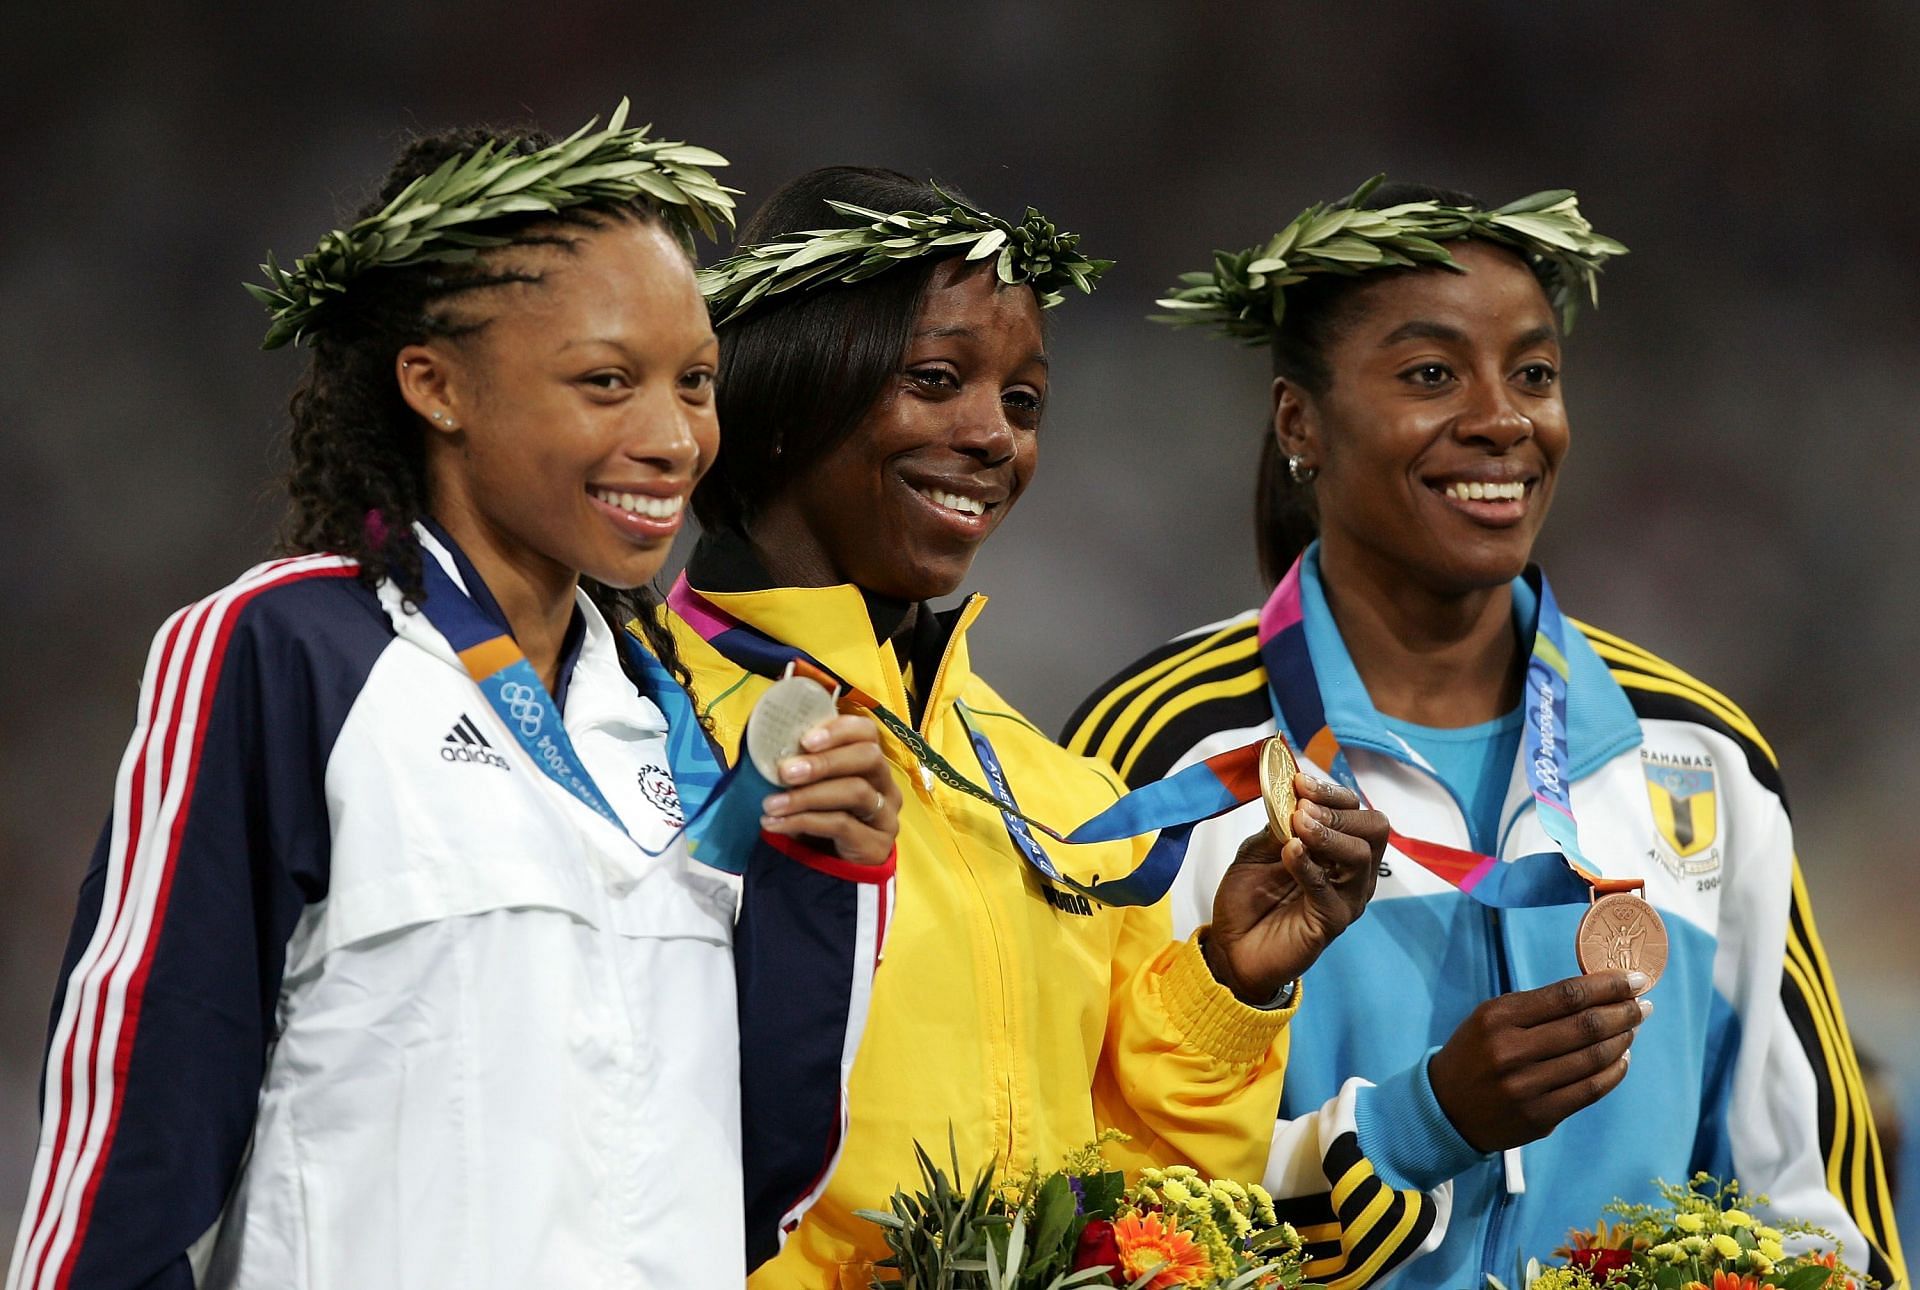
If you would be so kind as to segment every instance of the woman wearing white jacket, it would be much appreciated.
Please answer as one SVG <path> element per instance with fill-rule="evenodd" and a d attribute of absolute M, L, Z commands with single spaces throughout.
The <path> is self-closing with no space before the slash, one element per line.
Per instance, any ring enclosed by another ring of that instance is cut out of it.
<path fill-rule="evenodd" d="M 85 878 L 51 1028 L 40 1145 L 7 1286 L 68 1287 L 738 1287 L 744 1275 L 734 924 L 754 916 L 763 941 L 840 948 L 779 967 L 843 997 L 842 1025 L 855 1026 L 877 945 L 849 935 L 886 892 L 897 799 L 868 720 L 844 717 L 816 729 L 810 826 L 769 875 L 735 855 L 689 857 L 686 825 L 713 789 L 714 756 L 678 682 L 671 641 L 656 629 L 623 649 L 626 594 L 659 572 L 691 489 L 716 452 L 715 339 L 692 273 L 690 229 L 731 218 L 704 151 L 648 139 L 618 121 L 558 144 L 528 134 L 460 131 L 417 140 L 356 223 L 256 291 L 275 317 L 267 344 L 308 339 L 314 356 L 292 402 L 289 557 L 261 565 L 170 619 L 155 639 L 109 822 Z M 753 900 L 769 883 L 810 885 L 811 903 Z"/>

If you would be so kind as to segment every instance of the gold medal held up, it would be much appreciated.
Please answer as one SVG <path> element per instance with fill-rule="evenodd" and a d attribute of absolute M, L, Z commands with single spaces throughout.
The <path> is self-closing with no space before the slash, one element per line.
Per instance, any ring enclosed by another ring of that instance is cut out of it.
<path fill-rule="evenodd" d="M 1260 753 L 1260 782 L 1270 830 L 1276 841 L 1283 844 L 1292 838 L 1291 817 L 1298 803 L 1292 781 L 1298 769 L 1296 760 L 1284 737 L 1276 734 L 1265 742 Z"/>

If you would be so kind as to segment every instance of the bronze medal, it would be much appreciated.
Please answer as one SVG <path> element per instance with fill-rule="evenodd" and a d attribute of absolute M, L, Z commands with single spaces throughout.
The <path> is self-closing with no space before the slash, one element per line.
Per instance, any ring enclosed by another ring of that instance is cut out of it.
<path fill-rule="evenodd" d="M 1293 754 L 1284 737 L 1277 735 L 1265 741 L 1260 754 L 1260 782 L 1270 830 L 1275 839 L 1283 844 L 1293 837 L 1290 821 L 1297 804 L 1297 798 L 1292 781 L 1298 768 Z"/>
<path fill-rule="evenodd" d="M 1668 959 L 1669 943 L 1663 920 L 1651 904 L 1639 892 L 1615 891 L 1603 895 L 1596 893 L 1592 905 L 1579 924 L 1576 939 L 1576 958 L 1583 973 L 1610 971 L 1639 971 L 1649 977 L 1649 987 L 1660 978 Z"/>

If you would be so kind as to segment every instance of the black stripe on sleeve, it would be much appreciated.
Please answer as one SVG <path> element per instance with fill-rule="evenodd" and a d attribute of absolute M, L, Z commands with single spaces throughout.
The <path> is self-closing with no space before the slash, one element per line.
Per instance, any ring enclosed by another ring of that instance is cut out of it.
<path fill-rule="evenodd" d="M 1771 758 L 1762 747 L 1702 704 L 1676 695 L 1647 691 L 1623 682 L 1622 687 L 1638 717 L 1645 719 L 1672 720 L 1704 726 L 1730 738 L 1742 749 L 1749 769 L 1755 780 L 1773 794 L 1791 814 L 1782 776 Z M 1656 675 L 1657 679 L 1669 681 L 1674 679 L 1650 673 L 1632 673 L 1639 675 Z M 1622 670 L 1617 664 L 1610 664 L 1617 678 Z"/>
<path fill-rule="evenodd" d="M 1166 664 L 1174 658 L 1191 650 L 1209 635 L 1205 630 L 1177 637 L 1134 661 L 1093 691 L 1070 716 L 1062 731 L 1061 743 L 1076 752 L 1089 753 L 1107 738 L 1119 714 L 1124 711 L 1135 694 L 1154 683 L 1169 670 Z M 1219 637 L 1209 648 L 1208 652 L 1245 642 L 1256 630 L 1250 619 L 1246 624 L 1227 628 L 1211 633 Z M 1088 723 L 1092 712 L 1110 696 L 1114 696 L 1113 702 L 1097 722 Z"/>

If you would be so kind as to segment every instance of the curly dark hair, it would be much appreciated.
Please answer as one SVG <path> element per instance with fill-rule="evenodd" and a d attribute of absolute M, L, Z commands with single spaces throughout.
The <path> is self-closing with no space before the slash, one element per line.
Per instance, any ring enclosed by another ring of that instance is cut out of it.
<path fill-rule="evenodd" d="M 310 361 L 290 399 L 288 506 L 279 544 L 284 554 L 326 552 L 352 557 L 368 587 L 390 578 L 414 604 L 423 598 L 420 548 L 412 525 L 428 512 L 424 429 L 401 395 L 394 373 L 394 358 L 403 347 L 434 337 L 458 337 L 485 325 L 452 313 L 446 305 L 467 293 L 510 283 L 539 281 L 538 274 L 503 269 L 498 254 L 483 252 L 467 263 L 376 268 L 355 281 L 326 327 L 315 334 Z M 536 130 L 472 127 L 419 136 L 403 148 L 375 195 L 352 217 L 355 221 L 378 213 L 415 179 L 492 141 L 503 154 L 526 154 L 551 145 L 551 138 Z M 572 245 L 565 228 L 599 228 L 616 219 L 668 224 L 650 202 L 640 199 L 625 203 L 585 204 L 554 214 L 534 213 L 487 230 L 510 239 L 507 247 Z M 685 685 L 691 678 L 660 615 L 660 595 L 650 587 L 625 592 L 582 578 L 582 585 L 619 638 L 624 622 L 638 621 L 647 645 Z"/>

